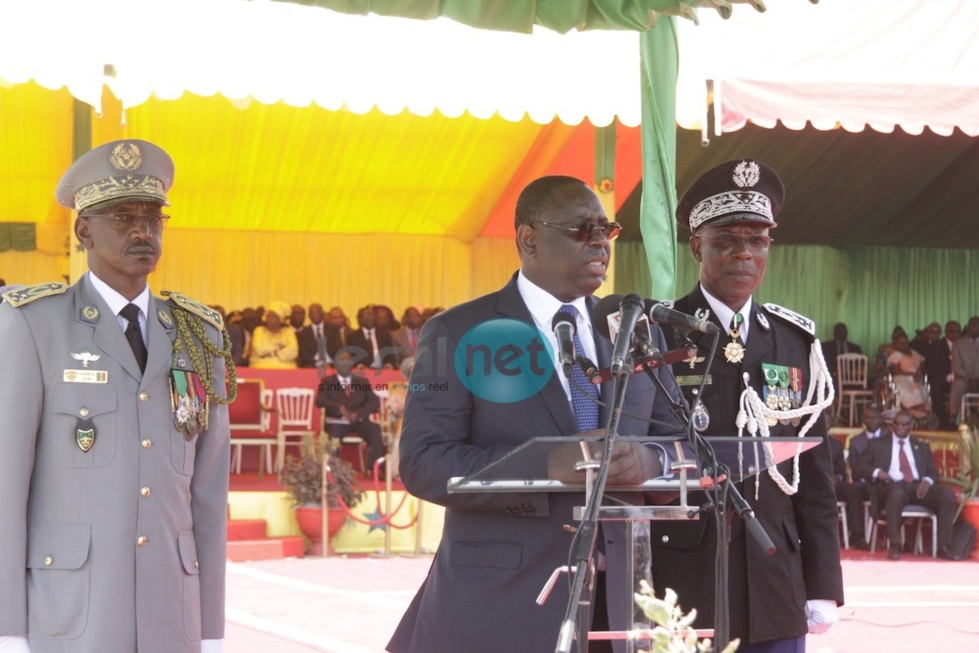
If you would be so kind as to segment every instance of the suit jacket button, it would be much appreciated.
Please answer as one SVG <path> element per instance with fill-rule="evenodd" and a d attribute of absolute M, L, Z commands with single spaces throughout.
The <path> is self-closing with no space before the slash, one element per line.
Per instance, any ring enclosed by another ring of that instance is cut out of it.
<path fill-rule="evenodd" d="M 140 536 L 137 540 L 137 545 L 140 547 L 144 547 L 147 543 L 148 545 L 148 537 L 144 536 Z"/>
<path fill-rule="evenodd" d="M 89 409 L 82 407 L 79 411 L 80 416 L 83 417 L 87 417 L 90 413 Z"/>
<path fill-rule="evenodd" d="M 140 489 L 140 493 L 142 497 L 149 497 L 151 494 L 151 490 L 148 486 L 144 486 Z"/>
<path fill-rule="evenodd" d="M 152 445 L 152 441 L 148 438 L 141 440 L 141 444 L 144 449 L 149 449 Z"/>
<path fill-rule="evenodd" d="M 663 535 L 661 538 L 661 540 L 664 544 L 669 543 L 670 539 L 671 538 L 667 535 Z"/>
<path fill-rule="evenodd" d="M 49 566 L 53 564 L 53 558 L 50 556 L 45 556 L 43 560 L 44 565 Z"/>
<path fill-rule="evenodd" d="M 140 402 L 147 402 L 149 398 L 149 394 L 144 391 L 139 394 L 139 398 Z"/>

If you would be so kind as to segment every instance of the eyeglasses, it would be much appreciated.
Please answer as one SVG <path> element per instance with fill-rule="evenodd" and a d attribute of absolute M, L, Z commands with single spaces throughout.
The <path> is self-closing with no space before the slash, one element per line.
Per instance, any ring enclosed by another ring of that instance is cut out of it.
<path fill-rule="evenodd" d="M 594 237 L 596 232 L 600 231 L 604 233 L 605 238 L 610 241 L 614 240 L 622 230 L 622 225 L 616 222 L 584 222 L 574 226 L 569 226 L 550 223 L 538 220 L 530 223 L 530 226 L 538 224 L 566 231 L 572 234 L 573 239 L 579 242 L 590 242 Z"/>
<path fill-rule="evenodd" d="M 98 213 L 86 214 L 81 216 L 89 218 L 94 217 L 111 218 L 110 224 L 115 230 L 124 232 L 130 230 L 137 225 L 141 226 L 145 224 L 151 232 L 161 232 L 171 216 L 162 213 L 150 214 L 126 213 L 119 213 L 108 213 L 104 214 Z"/>
<path fill-rule="evenodd" d="M 726 233 L 719 234 L 696 234 L 695 237 L 707 239 L 711 240 L 717 249 L 725 251 L 733 250 L 737 247 L 741 246 L 755 252 L 760 252 L 767 251 L 774 241 L 774 239 L 766 235 L 755 235 L 741 236 L 736 234 Z"/>

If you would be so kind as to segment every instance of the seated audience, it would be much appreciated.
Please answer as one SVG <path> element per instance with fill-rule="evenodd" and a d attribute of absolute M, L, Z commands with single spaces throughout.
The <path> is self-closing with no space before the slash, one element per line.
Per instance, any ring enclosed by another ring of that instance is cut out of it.
<path fill-rule="evenodd" d="M 924 357 L 924 366 L 930 391 L 932 410 L 936 417 L 938 428 L 947 429 L 949 424 L 947 405 L 947 397 L 950 384 L 951 366 L 951 352 L 946 339 L 940 337 L 942 333 L 942 327 L 936 322 L 932 322 L 911 342 L 911 347 Z"/>
<path fill-rule="evenodd" d="M 939 483 L 940 477 L 928 444 L 910 436 L 913 418 L 909 412 L 900 409 L 894 416 L 892 437 L 882 437 L 872 442 L 867 456 L 862 459 L 863 475 L 872 479 L 870 490 L 873 516 L 882 513 L 885 517 L 888 542 L 888 559 L 897 560 L 901 555 L 901 513 L 906 505 L 923 505 L 937 514 L 938 527 L 936 535 L 939 554 L 944 559 L 956 559 L 950 548 L 956 504 L 952 490 Z"/>
<path fill-rule="evenodd" d="M 889 355 L 887 361 L 893 383 L 896 388 L 901 407 L 909 410 L 917 420 L 929 414 L 928 395 L 923 384 L 924 366 L 924 357 L 918 352 L 911 349 L 910 344 L 906 335 L 898 335 L 894 341 L 895 350 Z"/>
<path fill-rule="evenodd" d="M 355 365 L 377 369 L 394 369 L 397 365 L 397 358 L 395 349 L 388 331 L 377 327 L 377 317 L 374 305 L 367 305 L 359 310 L 357 316 L 359 329 L 351 333 L 348 342 L 348 347 L 355 347 Z"/>
<path fill-rule="evenodd" d="M 860 470 L 866 470 L 869 463 L 866 459 L 871 443 L 884 435 L 890 435 L 889 431 L 883 428 L 881 410 L 875 406 L 870 406 L 865 409 L 863 416 L 863 431 L 848 440 L 848 455 L 852 481 L 848 487 L 845 499 L 847 503 L 846 514 L 851 541 L 856 548 L 865 550 L 869 548 L 863 515 L 863 502 L 870 499 L 869 484 L 872 480 L 868 475 L 860 476 Z"/>
<path fill-rule="evenodd" d="M 349 344 L 350 335 L 352 331 L 349 324 L 349 321 L 342 308 L 334 306 L 330 309 L 326 318 L 327 334 L 327 354 L 330 361 L 334 360 L 338 352 Z"/>
<path fill-rule="evenodd" d="M 301 329 L 297 334 L 298 348 L 299 346 L 298 365 L 302 368 L 318 368 L 323 369 L 333 361 L 328 354 L 327 339 L 327 327 L 324 321 L 324 311 L 321 304 L 315 302 L 309 306 L 308 312 L 310 324 Z"/>
<path fill-rule="evenodd" d="M 286 323 L 291 311 L 289 305 L 280 301 L 275 301 L 270 303 L 266 313 L 266 325 L 255 327 L 252 338 L 251 355 L 249 361 L 251 368 L 265 368 L 288 369 L 297 367 L 298 347 L 295 331 Z"/>
<path fill-rule="evenodd" d="M 379 424 L 371 421 L 371 415 L 380 409 L 380 400 L 373 391 L 370 380 L 362 376 L 352 373 L 355 357 L 349 352 L 344 351 L 339 353 L 334 362 L 336 372 L 325 377 L 318 386 L 316 405 L 325 409 L 326 418 L 324 427 L 332 440 L 339 440 L 351 433 L 358 435 L 368 444 L 368 461 L 372 468 L 374 462 L 385 455 L 385 449 Z"/>
<path fill-rule="evenodd" d="M 959 410 L 961 399 L 967 393 L 979 392 L 979 317 L 974 316 L 968 321 L 965 332 L 955 343 L 952 354 L 952 369 L 954 376 L 951 413 L 956 415 Z"/>

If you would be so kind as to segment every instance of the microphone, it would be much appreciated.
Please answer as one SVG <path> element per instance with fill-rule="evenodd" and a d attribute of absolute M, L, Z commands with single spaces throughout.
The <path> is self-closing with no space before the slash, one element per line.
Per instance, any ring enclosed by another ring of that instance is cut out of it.
<path fill-rule="evenodd" d="M 647 299 L 645 301 L 650 321 L 656 324 L 664 323 L 676 329 L 686 332 L 693 330 L 712 335 L 720 332 L 720 328 L 708 320 L 689 315 L 671 308 L 659 301 Z"/>
<path fill-rule="evenodd" d="M 552 321 L 552 330 L 558 342 L 558 347 L 559 359 L 564 370 L 565 376 L 570 377 L 571 366 L 575 363 L 575 352 L 573 339 L 576 331 L 576 321 L 573 315 L 569 311 L 560 310 L 554 317 Z"/>
<path fill-rule="evenodd" d="M 626 366 L 626 359 L 631 348 L 636 322 L 643 313 L 643 303 L 641 298 L 634 294 L 628 294 L 622 301 L 619 308 L 620 318 L 619 331 L 613 349 L 610 367 L 611 374 L 616 377 L 622 376 Z M 631 373 L 631 366 L 626 372 Z"/>

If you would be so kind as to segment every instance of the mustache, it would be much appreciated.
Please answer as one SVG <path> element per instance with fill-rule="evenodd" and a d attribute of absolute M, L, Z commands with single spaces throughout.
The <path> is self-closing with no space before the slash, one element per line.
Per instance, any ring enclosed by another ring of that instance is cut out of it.
<path fill-rule="evenodd" d="M 136 252 L 141 253 L 148 251 L 154 254 L 158 252 L 158 249 L 152 241 L 147 240 L 145 241 L 141 240 L 133 243 L 127 247 L 125 251 L 128 253 Z"/>

